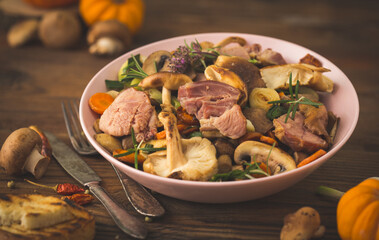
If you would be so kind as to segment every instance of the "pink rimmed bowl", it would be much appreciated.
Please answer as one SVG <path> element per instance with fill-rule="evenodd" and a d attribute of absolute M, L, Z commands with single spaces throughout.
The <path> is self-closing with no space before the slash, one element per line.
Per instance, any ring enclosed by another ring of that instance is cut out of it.
<path fill-rule="evenodd" d="M 158 193 L 175 198 L 190 201 L 208 203 L 226 203 L 246 201 L 261 198 L 281 191 L 300 181 L 314 171 L 334 155 L 346 142 L 352 134 L 357 124 L 359 113 L 359 104 L 356 92 L 351 82 L 341 70 L 326 58 L 304 47 L 286 41 L 259 35 L 235 33 L 203 33 L 176 37 L 152 43 L 131 51 L 115 59 L 99 71 L 91 80 L 86 87 L 81 98 L 80 107 L 80 120 L 85 134 L 91 143 L 102 156 L 126 174 L 144 186 Z M 262 49 L 270 48 L 281 53 L 288 63 L 296 63 L 304 56 L 309 53 L 321 61 L 324 67 L 332 70 L 324 74 L 334 81 L 334 90 L 332 94 L 322 94 L 321 99 L 329 111 L 330 110 L 340 118 L 339 126 L 334 144 L 327 154 L 309 164 L 297 169 L 270 177 L 249 180 L 229 182 L 200 182 L 179 180 L 161 177 L 138 170 L 117 160 L 95 141 L 94 136 L 93 124 L 98 115 L 92 112 L 88 104 L 88 100 L 94 93 L 107 91 L 105 84 L 105 79 L 117 79 L 118 72 L 123 63 L 130 57 L 139 53 L 145 56 L 157 50 L 174 50 L 179 46 L 195 40 L 202 41 L 218 42 L 229 36 L 239 36 L 246 39 L 249 44 L 258 43 L 262 45 Z"/>

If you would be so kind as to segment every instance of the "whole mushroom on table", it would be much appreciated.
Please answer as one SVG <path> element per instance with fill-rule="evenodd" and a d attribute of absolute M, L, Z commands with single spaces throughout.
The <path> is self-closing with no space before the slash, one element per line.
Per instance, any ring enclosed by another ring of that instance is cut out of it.
<path fill-rule="evenodd" d="M 51 156 L 51 149 L 47 141 L 47 138 L 38 129 L 33 131 L 34 126 L 29 128 L 21 128 L 11 133 L 5 141 L 0 152 L 0 166 L 5 169 L 5 173 L 9 175 L 21 175 L 30 172 L 36 179 L 40 179 L 45 173 L 50 162 Z"/>

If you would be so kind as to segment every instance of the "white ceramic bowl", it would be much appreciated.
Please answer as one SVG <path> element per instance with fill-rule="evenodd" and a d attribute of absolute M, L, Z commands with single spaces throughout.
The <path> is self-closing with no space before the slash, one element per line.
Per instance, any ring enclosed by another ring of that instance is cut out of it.
<path fill-rule="evenodd" d="M 357 94 L 352 84 L 344 73 L 330 61 L 318 54 L 301 46 L 285 41 L 269 37 L 249 34 L 231 33 L 206 33 L 176 37 L 149 44 L 122 55 L 107 65 L 94 76 L 85 89 L 81 99 L 80 108 L 80 120 L 85 133 L 91 143 L 102 156 L 122 171 L 144 186 L 162 194 L 179 199 L 197 202 L 212 203 L 225 203 L 245 201 L 264 197 L 278 192 L 287 188 L 303 179 L 319 167 L 334 155 L 346 142 L 354 131 L 359 115 L 359 106 Z M 130 57 L 139 53 L 146 56 L 155 50 L 174 50 L 179 46 L 197 39 L 199 41 L 210 41 L 216 43 L 229 36 L 239 36 L 245 38 L 249 44 L 257 43 L 261 44 L 263 49 L 270 48 L 281 53 L 288 63 L 294 63 L 307 54 L 311 54 L 320 60 L 326 68 L 332 71 L 325 74 L 335 82 L 335 88 L 333 94 L 322 94 L 322 100 L 327 108 L 340 117 L 340 122 L 334 145 L 326 155 L 307 165 L 291 171 L 270 177 L 249 180 L 229 182 L 200 182 L 179 180 L 161 177 L 147 173 L 124 164 L 114 158 L 93 139 L 95 133 L 92 127 L 95 120 L 98 116 L 91 111 L 88 105 L 88 100 L 94 93 L 106 91 L 104 79 L 117 79 L 117 74 L 122 64 Z"/>

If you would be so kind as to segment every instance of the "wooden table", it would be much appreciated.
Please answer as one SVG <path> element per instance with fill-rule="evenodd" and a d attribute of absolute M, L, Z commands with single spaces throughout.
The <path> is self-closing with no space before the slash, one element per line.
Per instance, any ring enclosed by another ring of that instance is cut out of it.
<path fill-rule="evenodd" d="M 204 204 L 182 201 L 158 194 L 154 194 L 166 209 L 166 213 L 163 217 L 146 224 L 149 232 L 148 239 L 278 239 L 285 215 L 307 205 L 318 210 L 327 229 L 323 239 L 339 239 L 336 227 L 336 202 L 323 199 L 315 194 L 315 188 L 320 185 L 327 185 L 344 191 L 368 177 L 379 175 L 379 119 L 378 104 L 379 76 L 378 72 L 379 6 L 378 1 L 294 1 L 218 0 L 206 1 L 146 0 L 146 17 L 143 29 L 134 39 L 133 48 L 159 40 L 179 35 L 206 32 L 241 32 L 265 35 L 283 39 L 302 45 L 319 53 L 333 62 L 346 73 L 355 87 L 360 99 L 360 117 L 356 129 L 351 138 L 341 150 L 329 161 L 303 181 L 277 194 L 257 200 L 231 204 Z M 6 30 L 15 18 L 1 13 L 0 21 L 0 144 L 14 130 L 34 124 L 55 134 L 69 144 L 60 107 L 60 101 L 70 98 L 79 98 L 90 78 L 113 58 L 96 58 L 89 54 L 83 36 L 83 43 L 76 49 L 67 51 L 46 49 L 38 42 L 16 49 L 8 47 L 5 36 Z M 143 220 L 131 207 L 111 166 L 101 156 L 83 157 L 103 179 L 102 185 L 132 214 Z M 96 201 L 85 208 L 95 215 L 96 223 L 96 239 L 130 239 L 117 228 L 101 204 Z M 38 193 L 54 195 L 51 191 L 34 187 L 24 182 L 22 177 L 7 177 L 1 171 L 0 178 L 0 193 Z M 51 185 L 66 182 L 76 182 L 53 160 L 46 175 L 40 182 Z M 16 189 L 9 189 L 6 185 L 9 180 L 15 180 Z"/>

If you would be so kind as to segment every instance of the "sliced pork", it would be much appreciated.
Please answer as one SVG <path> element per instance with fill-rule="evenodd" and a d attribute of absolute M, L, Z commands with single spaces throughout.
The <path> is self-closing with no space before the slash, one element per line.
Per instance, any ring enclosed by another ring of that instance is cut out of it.
<path fill-rule="evenodd" d="M 131 128 L 133 128 L 136 136 L 136 140 L 140 142 L 143 140 L 147 141 L 153 138 L 157 131 L 157 119 L 154 107 L 152 106 L 148 97 L 144 92 L 135 90 L 134 88 L 128 88 L 119 94 L 112 104 L 104 112 L 100 119 L 99 126 L 102 131 L 113 136 L 123 136 L 131 134 Z"/>
<path fill-rule="evenodd" d="M 250 58 L 249 54 L 246 48 L 237 43 L 230 43 L 220 49 L 220 54 L 223 55 L 232 56 L 236 56 L 249 60 Z"/>
<path fill-rule="evenodd" d="M 187 112 L 191 114 L 195 114 L 198 119 L 207 118 L 211 116 L 219 116 L 226 110 L 230 108 L 235 104 L 236 104 L 240 96 L 240 91 L 237 89 L 227 84 L 221 82 L 215 81 L 210 81 L 206 80 L 208 81 L 203 81 L 191 83 L 180 87 L 178 90 L 178 99 Z"/>
<path fill-rule="evenodd" d="M 184 107 L 189 114 L 193 114 L 200 120 L 201 130 L 217 130 L 225 136 L 232 138 L 238 138 L 245 134 L 246 130 L 246 119 L 242 113 L 241 109 L 237 102 L 240 96 L 240 91 L 237 89 L 225 83 L 214 81 L 203 81 L 199 82 L 195 82 L 181 86 L 178 90 L 178 99 L 183 107 Z"/>
<path fill-rule="evenodd" d="M 262 48 L 260 44 L 252 44 L 248 50 L 248 51 L 251 57 L 255 58 L 260 61 L 263 66 L 276 65 L 286 64 L 286 62 L 282 55 L 278 52 L 275 51 L 270 48 L 264 49 L 262 52 Z"/>
<path fill-rule="evenodd" d="M 317 108 L 313 106 L 303 104 L 299 104 L 299 111 L 303 114 L 305 118 L 304 123 L 305 127 L 311 131 L 313 133 L 317 135 L 322 136 L 326 139 L 327 142 L 330 142 L 330 138 L 328 133 L 326 129 L 327 128 L 328 120 L 328 113 L 326 108 L 323 104 Z"/>
<path fill-rule="evenodd" d="M 304 122 L 305 118 L 301 113 L 297 112 L 294 119 L 289 118 L 285 124 L 286 113 L 280 117 L 274 120 L 273 122 L 275 129 L 275 136 L 282 142 L 291 148 L 294 152 L 303 152 L 312 153 L 320 149 L 328 149 L 328 143 L 320 137 L 314 134 L 304 126 Z"/>
<path fill-rule="evenodd" d="M 204 131 L 208 131 L 217 130 L 223 135 L 233 139 L 236 139 L 246 134 L 246 119 L 241 110 L 241 108 L 239 105 L 235 104 L 232 108 L 225 111 L 221 116 L 217 117 L 211 117 L 207 119 L 201 119 L 200 122 L 201 126 L 200 130 Z"/>

